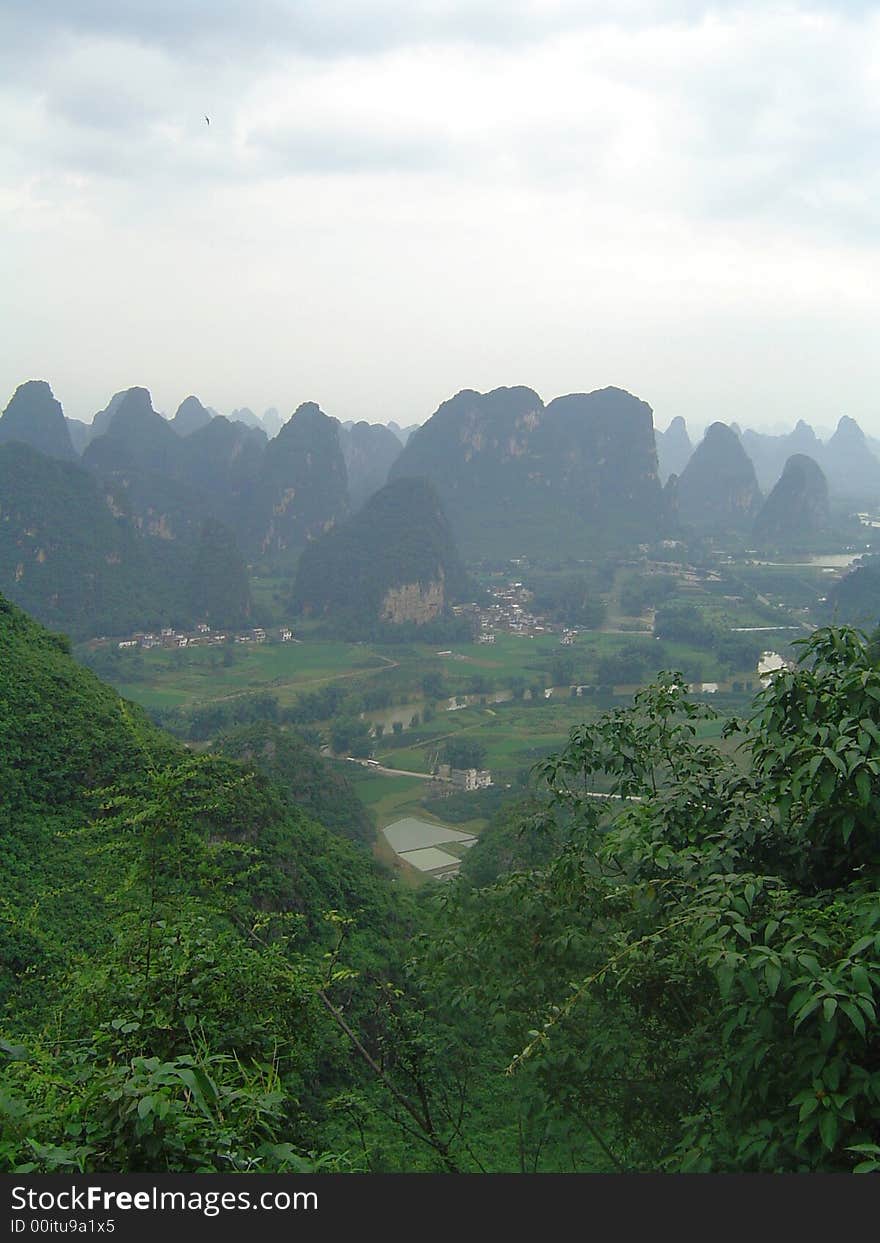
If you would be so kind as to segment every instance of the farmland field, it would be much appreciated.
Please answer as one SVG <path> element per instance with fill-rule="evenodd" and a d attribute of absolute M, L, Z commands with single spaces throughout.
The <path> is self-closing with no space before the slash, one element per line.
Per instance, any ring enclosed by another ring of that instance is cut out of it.
<path fill-rule="evenodd" d="M 316 689 L 341 677 L 371 676 L 394 667 L 395 662 L 359 644 L 325 641 L 263 644 L 237 644 L 228 656 L 225 648 L 207 647 L 172 650 L 155 649 L 130 657 L 131 661 L 143 661 L 143 674 L 137 681 L 125 679 L 125 657 L 120 662 L 120 679 L 113 681 L 122 694 L 146 707 L 165 706 L 189 706 L 261 690 L 271 690 L 282 704 L 292 703 L 300 691 Z"/>
<path fill-rule="evenodd" d="M 97 654 L 96 669 L 127 697 L 169 721 L 169 710 L 182 730 L 195 711 L 244 707 L 264 695 L 273 720 L 303 722 L 315 746 L 329 742 L 338 719 L 359 719 L 368 750 L 383 768 L 400 770 L 401 776 L 353 763 L 339 765 L 372 816 L 377 829 L 373 852 L 405 886 L 435 883 L 395 853 L 378 829 L 409 816 L 445 824 L 444 806 L 457 830 L 478 836 L 505 799 L 517 797 L 528 786 L 533 765 L 566 745 L 571 729 L 612 708 L 626 706 L 634 693 L 661 669 L 679 670 L 688 681 L 715 681 L 721 693 L 706 698 L 724 716 L 744 710 L 748 695 L 759 683 L 754 669 L 721 672 L 714 651 L 664 639 L 630 628 L 634 620 L 611 614 L 603 630 L 582 631 L 565 647 L 555 632 L 527 637 L 498 630 L 493 643 L 454 642 L 447 648 L 428 643 L 384 644 L 346 642 L 320 636 L 314 623 L 297 626 L 293 642 L 241 643 L 129 652 L 110 646 Z M 718 628 L 766 624 L 776 616 L 777 590 L 786 597 L 780 620 L 791 621 L 790 608 L 821 586 L 821 571 L 808 567 L 745 566 L 739 590 L 734 583 L 699 584 L 675 594 L 678 601 L 696 603 L 703 618 Z M 431 773 L 442 759 L 446 742 L 472 742 L 492 776 L 492 792 L 450 795 L 450 787 L 405 773 Z M 324 702 L 315 694 L 331 686 L 341 692 L 333 717 L 297 716 L 297 701 Z M 698 724 L 698 737 L 733 754 L 738 742 L 721 737 L 722 721 L 705 721 Z M 266 579 L 256 585 L 261 615 L 268 620 L 278 583 Z M 768 634 L 767 645 L 781 649 L 792 633 Z M 189 735 L 209 746 L 211 733 Z M 583 686 L 583 693 L 575 696 L 570 686 Z M 558 673 L 565 683 L 552 686 Z"/>

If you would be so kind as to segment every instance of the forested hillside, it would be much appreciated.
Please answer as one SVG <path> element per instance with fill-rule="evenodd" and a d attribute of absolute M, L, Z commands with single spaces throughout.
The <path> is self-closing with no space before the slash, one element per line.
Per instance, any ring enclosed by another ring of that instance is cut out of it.
<path fill-rule="evenodd" d="M 565 750 L 539 764 L 532 796 L 502 810 L 470 854 L 461 878 L 407 899 L 364 849 L 366 826 L 350 788 L 326 785 L 323 765 L 277 726 L 231 734 L 207 755 L 185 750 L 70 659 L 66 644 L 0 598 L 0 834 L 2 838 L 0 1165 L 17 1170 L 584 1170 L 841 1171 L 880 1169 L 880 1078 L 875 999 L 880 988 L 880 832 L 880 651 L 853 630 L 819 630 L 802 646 L 800 667 L 782 671 L 756 700 L 751 717 L 725 727 L 735 752 L 705 740 L 716 714 L 688 697 L 679 674 L 664 674 L 631 703 L 573 730 Z"/>
<path fill-rule="evenodd" d="M 22 443 L 0 444 L 0 585 L 7 596 L 46 623 L 79 638 L 101 633 L 125 633 L 137 627 L 182 624 L 191 614 L 189 579 L 192 553 L 173 541 L 146 539 L 132 520 L 125 491 L 102 486 L 81 466 L 51 458 Z"/>
<path fill-rule="evenodd" d="M 306 547 L 299 561 L 291 599 L 296 610 L 319 616 L 329 616 L 353 634 L 364 636 L 375 634 L 383 624 L 426 623 L 444 615 L 452 598 L 459 597 L 467 584 L 446 516 L 433 486 L 425 479 L 398 478 L 381 489 L 349 520 Z"/>
<path fill-rule="evenodd" d="M 63 640 L 48 634 L 0 598 L 0 832 L 3 842 L 3 916 L 0 935 L 0 983 L 4 1012 L 1 1163 L 45 1169 L 293 1169 L 314 1143 L 314 1128 L 333 1092 L 349 1082 L 347 1040 L 319 996 L 338 974 L 337 1000 L 358 1013 L 346 972 L 333 956 L 344 934 L 346 963 L 361 968 L 379 959 L 393 973 L 395 940 L 403 945 L 406 931 L 389 887 L 365 853 L 311 820 L 253 768 L 218 757 L 195 757 L 148 725 L 142 714 L 72 661 Z"/>

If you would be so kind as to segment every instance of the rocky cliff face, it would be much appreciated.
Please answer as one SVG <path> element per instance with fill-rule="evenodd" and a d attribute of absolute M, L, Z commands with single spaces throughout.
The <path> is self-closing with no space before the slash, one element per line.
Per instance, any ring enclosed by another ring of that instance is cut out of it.
<path fill-rule="evenodd" d="M 382 600 L 379 611 L 381 621 L 397 624 L 409 622 L 421 625 L 434 619 L 443 613 L 445 606 L 445 596 L 442 570 L 438 579 L 424 584 L 417 582 L 389 588 Z"/>
<path fill-rule="evenodd" d="M 0 419 L 0 444 L 15 441 L 29 445 L 38 451 L 54 458 L 67 461 L 75 461 L 77 457 L 61 405 L 54 397 L 49 383 L 33 380 L 19 385 Z"/>
<path fill-rule="evenodd" d="M 139 530 L 165 541 L 196 542 L 202 521 L 211 513 L 211 497 L 200 489 L 196 480 L 187 476 L 186 463 L 198 457 L 192 439 L 208 429 L 181 438 L 169 422 L 153 410 L 149 391 L 137 386 L 114 398 L 112 418 L 103 433 L 93 437 L 82 456 L 81 463 L 118 494 L 124 495 L 127 508 Z"/>
<path fill-rule="evenodd" d="M 807 455 L 798 454 L 790 457 L 786 463 L 780 478 L 757 515 L 754 528 L 755 540 L 763 544 L 789 546 L 808 545 L 813 537 L 829 525 L 829 497 L 827 481 L 819 465 Z"/>
<path fill-rule="evenodd" d="M 749 528 L 763 500 L 753 466 L 735 432 L 724 424 L 717 421 L 709 427 L 678 480 L 677 487 L 678 512 L 683 523 L 699 528 L 720 530 Z"/>
<path fill-rule="evenodd" d="M 497 389 L 485 394 L 466 389 L 446 403 L 409 437 L 388 478 L 427 477 L 437 489 L 458 543 L 468 557 L 573 554 L 600 543 L 615 544 L 656 535 L 664 514 L 650 406 L 622 390 L 613 388 L 558 398 L 546 406 L 536 392 L 524 387 Z"/>

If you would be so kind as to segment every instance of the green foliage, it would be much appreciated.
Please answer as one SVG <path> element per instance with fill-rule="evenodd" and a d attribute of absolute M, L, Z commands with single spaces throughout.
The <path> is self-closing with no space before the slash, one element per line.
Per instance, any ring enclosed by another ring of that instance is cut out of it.
<path fill-rule="evenodd" d="M 433 671 L 423 676 L 421 680 L 421 689 L 426 698 L 433 699 L 438 699 L 446 698 L 449 693 L 443 673 L 438 671 Z"/>
<path fill-rule="evenodd" d="M 400 919 L 391 894 L 366 853 L 314 823 L 258 772 L 219 756 L 187 754 L 66 655 L 64 646 L 0 599 L 0 828 L 3 838 L 0 943 L 5 1065 L 0 1076 L 4 1169 L 188 1170 L 309 1168 L 324 1099 L 352 1076 L 339 1033 L 316 998 L 331 977 L 353 1016 L 364 1008 L 356 996 L 359 973 L 395 957 L 384 945 Z M 348 968 L 328 973 L 325 956 L 336 951 L 325 912 L 342 910 L 358 918 L 347 939 Z M 314 789 L 311 801 L 332 804 L 332 796 Z M 278 775 L 294 762 L 289 754 L 277 759 Z"/>
<path fill-rule="evenodd" d="M 711 647 L 717 637 L 715 629 L 705 621 L 700 611 L 695 605 L 682 603 L 666 604 L 655 613 L 654 630 L 656 637 L 699 647 Z"/>
<path fill-rule="evenodd" d="M 606 607 L 600 596 L 600 583 L 598 574 L 581 573 L 559 576 L 529 574 L 527 578 L 528 586 L 533 592 L 533 608 L 553 620 L 571 626 L 581 626 L 590 629 L 597 629 L 605 621 Z"/>
<path fill-rule="evenodd" d="M 746 720 L 728 723 L 721 748 L 707 740 L 721 725 L 712 708 L 689 699 L 680 673 L 665 674 L 625 707 L 573 730 L 564 751 L 539 763 L 536 796 L 500 809 L 463 863 L 461 882 L 426 888 L 409 904 L 349 836 L 368 841 L 370 825 L 346 781 L 290 731 L 271 721 L 231 731 L 206 755 L 187 752 L 70 659 L 66 645 L 0 598 L 0 1167 L 19 1171 L 552 1170 L 870 1171 L 880 1167 L 880 1064 L 876 1016 L 880 979 L 880 830 L 880 676 L 874 643 L 853 630 L 819 630 L 802 643 L 799 668 L 777 674 Z M 449 739 L 448 760 L 469 767 L 485 762 L 465 738 Z M 364 711 L 365 696 L 355 689 L 345 702 Z"/>
<path fill-rule="evenodd" d="M 485 764 L 487 752 L 485 746 L 477 740 L 467 737 L 452 737 L 445 741 L 442 750 L 442 760 L 454 769 L 483 768 Z"/>
<path fill-rule="evenodd" d="M 847 623 L 874 628 L 880 619 L 880 558 L 871 557 L 845 575 L 829 592 L 824 612 L 837 623 Z"/>
<path fill-rule="evenodd" d="M 463 862 L 461 873 L 466 884 L 479 888 L 493 884 L 501 877 L 510 873 L 528 871 L 547 864 L 560 844 L 559 834 L 550 825 L 545 815 L 546 807 L 542 802 L 531 797 L 509 802 L 497 809 L 488 826 L 481 833 L 476 846 L 467 853 Z M 535 832 L 535 825 L 540 825 L 542 831 Z"/>
<path fill-rule="evenodd" d="M 659 574 L 651 575 L 634 573 L 627 576 L 622 582 L 619 596 L 621 611 L 630 616 L 639 616 L 649 607 L 658 607 L 675 594 L 678 584 L 675 576 Z"/>
<path fill-rule="evenodd" d="M 344 716 L 333 719 L 330 730 L 330 741 L 333 751 L 338 755 L 353 755 L 357 757 L 369 757 L 372 747 L 369 723 L 354 716 Z"/>
<path fill-rule="evenodd" d="M 0 591 L 48 625 L 63 629 L 76 638 L 129 633 L 141 626 L 183 625 L 192 620 L 188 588 L 190 550 L 173 541 L 149 538 L 135 528 L 124 489 L 104 488 L 81 466 L 49 458 L 20 443 L 0 444 Z"/>
<path fill-rule="evenodd" d="M 598 684 L 609 686 L 617 684 L 632 684 L 640 681 L 646 672 L 654 670 L 663 658 L 662 651 L 650 649 L 643 643 L 627 642 L 617 651 L 598 658 L 595 673 Z M 654 648 L 661 648 L 658 643 Z"/>
<path fill-rule="evenodd" d="M 156 710 L 153 714 L 158 722 L 177 735 L 195 741 L 206 741 L 224 731 L 261 722 L 277 722 L 280 716 L 278 698 L 266 690 L 209 702 L 189 710 L 180 709 Z"/>
<path fill-rule="evenodd" d="M 654 621 L 654 633 L 656 637 L 713 651 L 723 665 L 732 670 L 755 667 L 764 645 L 760 636 L 743 633 L 734 633 L 706 619 L 700 609 L 692 604 L 674 601 L 657 608 Z"/>
<path fill-rule="evenodd" d="M 733 725 L 749 770 L 696 739 L 697 722 L 713 711 L 688 699 L 679 674 L 664 675 L 628 707 L 573 731 L 567 749 L 538 767 L 549 805 L 526 832 L 555 835 L 548 862 L 520 850 L 521 868 L 473 895 L 456 893 L 449 931 L 425 953 L 447 994 L 470 1012 L 497 1013 L 509 1049 L 519 1037 L 510 1073 L 535 1075 L 563 1109 L 579 1112 L 617 1169 L 836 1171 L 871 1168 L 880 1134 L 880 1077 L 875 1017 L 880 981 L 880 838 L 872 809 L 880 792 L 880 677 L 863 636 L 846 631 L 818 631 L 804 644 L 800 668 L 780 675 L 759 695 L 752 719 Z M 452 942 L 474 946 L 464 978 L 453 979 L 444 965 L 456 953 Z M 611 799 L 592 794 L 599 779 L 610 780 Z M 515 926 L 504 915 L 512 908 L 519 914 Z"/>
<path fill-rule="evenodd" d="M 314 820 L 336 834 L 366 844 L 372 843 L 375 833 L 374 822 L 348 780 L 296 731 L 283 729 L 267 722 L 224 733 L 216 740 L 215 750 L 232 758 L 251 763 L 280 785 L 289 799 L 300 807 Z"/>

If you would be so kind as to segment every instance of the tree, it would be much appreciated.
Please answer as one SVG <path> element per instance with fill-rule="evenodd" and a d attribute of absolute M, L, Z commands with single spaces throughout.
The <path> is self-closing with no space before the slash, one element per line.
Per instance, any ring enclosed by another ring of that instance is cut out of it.
<path fill-rule="evenodd" d="M 480 769 L 484 766 L 487 752 L 483 744 L 473 739 L 463 737 L 447 739 L 443 748 L 443 760 L 454 769 L 462 769 L 473 768 Z"/>
<path fill-rule="evenodd" d="M 691 604 L 667 604 L 657 609 L 654 621 L 654 632 L 655 636 L 677 642 L 691 644 L 697 647 L 711 647 L 718 637 L 718 633 L 710 623 L 704 620 L 698 608 Z"/>
<path fill-rule="evenodd" d="M 752 717 L 725 729 L 739 744 L 742 763 L 697 738 L 697 722 L 716 713 L 688 699 L 680 673 L 664 674 L 625 708 L 573 730 L 567 748 L 537 768 L 547 803 L 522 831 L 554 834 L 558 843 L 548 864 L 510 874 L 473 898 L 456 894 L 455 931 L 431 949 L 451 962 L 451 939 L 482 947 L 456 994 L 479 1012 L 503 1014 L 501 1033 L 518 1047 L 508 1069 L 532 1076 L 566 1116 L 588 1126 L 615 1169 L 770 1171 L 880 1169 L 880 1035 L 875 1024 L 880 977 L 880 833 L 875 810 L 880 796 L 880 674 L 863 635 L 843 629 L 818 631 L 803 643 L 798 669 L 782 672 L 757 696 Z M 616 800 L 591 796 L 599 782 Z M 501 915 L 517 904 L 516 926 Z"/>
<path fill-rule="evenodd" d="M 560 650 L 553 653 L 549 668 L 550 685 L 555 686 L 566 686 L 575 680 L 576 658 L 570 650 Z"/>
<path fill-rule="evenodd" d="M 370 741 L 370 727 L 366 722 L 354 717 L 340 717 L 332 721 L 330 731 L 331 747 L 336 754 L 349 754 L 359 757 L 368 756 L 371 750 Z"/>

